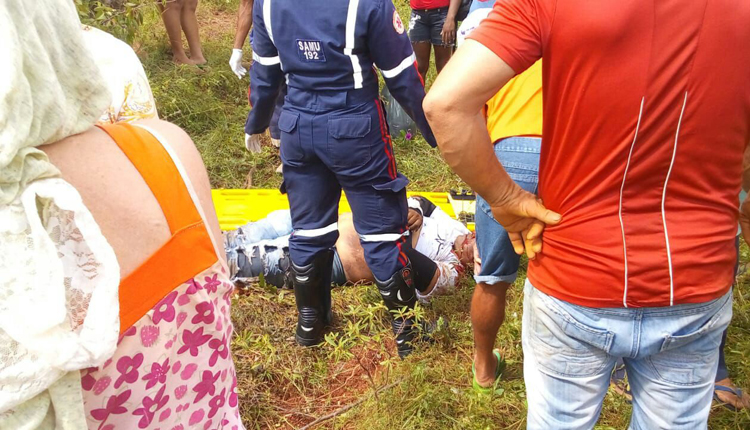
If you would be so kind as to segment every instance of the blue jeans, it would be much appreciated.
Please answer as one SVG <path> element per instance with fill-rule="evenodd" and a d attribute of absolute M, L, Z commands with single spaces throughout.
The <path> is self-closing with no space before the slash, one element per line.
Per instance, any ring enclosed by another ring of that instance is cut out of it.
<path fill-rule="evenodd" d="M 230 277 L 234 279 L 247 280 L 263 274 L 267 282 L 278 287 L 283 287 L 285 267 L 279 266 L 288 247 L 289 238 L 292 231 L 291 218 L 289 210 L 276 210 L 268 214 L 266 218 L 247 224 L 225 234 L 225 249 L 230 269 Z"/>
<path fill-rule="evenodd" d="M 475 281 L 493 285 L 500 282 L 513 283 L 516 278 L 520 260 L 520 256 L 516 254 L 506 231 L 493 217 L 490 206 L 481 196 L 477 196 L 476 204 L 477 208 L 475 216 L 476 241 L 481 261 L 481 271 L 474 276 Z M 497 141 L 494 146 L 495 155 L 511 178 L 526 191 L 537 194 L 539 161 L 541 146 L 541 138 L 531 137 L 511 137 Z"/>
<path fill-rule="evenodd" d="M 689 430 L 706 429 L 722 335 L 732 316 L 732 291 L 711 302 L 660 308 L 589 308 L 571 304 L 542 293 L 527 280 L 525 290 L 522 339 L 524 355 L 524 373 L 528 404 L 527 429 L 593 429 L 601 411 L 603 398 L 607 391 L 613 366 L 618 358 L 623 358 L 633 394 L 633 407 L 630 430 Z"/>

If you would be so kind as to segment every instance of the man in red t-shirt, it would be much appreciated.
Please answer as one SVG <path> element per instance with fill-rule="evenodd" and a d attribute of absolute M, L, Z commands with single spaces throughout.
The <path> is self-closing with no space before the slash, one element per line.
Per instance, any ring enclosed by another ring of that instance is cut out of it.
<path fill-rule="evenodd" d="M 444 158 L 459 175 L 491 204 L 496 219 L 507 228 L 518 252 L 525 248 L 530 258 L 525 300 L 523 338 L 525 375 L 529 405 L 528 428 L 561 429 L 593 428 L 616 358 L 624 358 L 634 397 L 632 428 L 706 428 L 722 332 L 731 318 L 731 288 L 736 252 L 734 246 L 743 154 L 750 139 L 750 49 L 750 3 L 731 0 L 633 0 L 626 2 L 593 2 L 586 0 L 498 0 L 493 11 L 444 69 L 424 103 Z M 515 74 L 520 73 L 543 57 L 544 112 L 543 141 L 540 163 L 539 200 L 515 186 L 495 158 L 479 112 L 484 103 Z M 544 228 L 544 253 L 540 235 Z"/>

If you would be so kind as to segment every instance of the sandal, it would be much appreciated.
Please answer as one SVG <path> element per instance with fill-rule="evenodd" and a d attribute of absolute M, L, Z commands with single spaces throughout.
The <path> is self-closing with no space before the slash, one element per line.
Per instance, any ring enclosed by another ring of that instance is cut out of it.
<path fill-rule="evenodd" d="M 506 361 L 502 358 L 499 350 L 495 349 L 493 353 L 497 360 L 497 363 L 495 371 L 495 378 L 491 387 L 484 387 L 480 385 L 476 378 L 476 371 L 474 363 L 472 366 L 473 381 L 472 385 L 473 389 L 476 393 L 481 394 L 491 395 L 496 391 L 496 387 L 499 380 L 502 374 L 506 367 Z"/>
<path fill-rule="evenodd" d="M 743 399 L 743 391 L 739 388 L 732 388 L 727 386 L 715 384 L 713 397 L 716 402 L 720 405 L 731 411 L 736 412 L 742 408 L 738 408 L 735 406 L 720 399 L 717 393 L 718 391 L 731 393 L 741 400 Z"/>

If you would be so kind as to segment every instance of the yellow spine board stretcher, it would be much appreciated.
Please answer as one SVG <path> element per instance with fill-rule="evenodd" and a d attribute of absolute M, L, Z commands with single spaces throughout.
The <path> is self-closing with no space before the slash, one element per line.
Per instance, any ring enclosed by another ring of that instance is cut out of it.
<path fill-rule="evenodd" d="M 257 221 L 267 216 L 270 212 L 281 209 L 289 209 L 288 197 L 275 189 L 213 189 L 212 196 L 219 221 L 222 230 L 232 230 L 251 221 Z M 465 223 L 470 230 L 474 230 L 475 201 L 471 195 L 440 192 L 407 192 L 409 196 L 420 195 L 427 198 L 449 215 Z M 351 212 L 350 207 L 343 192 L 339 207 L 339 213 Z"/>

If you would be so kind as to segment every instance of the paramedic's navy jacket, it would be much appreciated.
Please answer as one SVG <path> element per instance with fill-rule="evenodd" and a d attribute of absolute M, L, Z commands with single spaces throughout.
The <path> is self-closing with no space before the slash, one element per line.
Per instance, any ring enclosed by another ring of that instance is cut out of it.
<path fill-rule="evenodd" d="M 417 125 L 428 143 L 435 148 L 436 143 L 423 111 L 424 86 L 416 66 L 416 59 L 402 22 L 390 0 L 314 0 L 302 1 L 280 0 L 256 0 L 254 8 L 253 65 L 251 70 L 250 101 L 252 108 L 244 128 L 247 134 L 263 133 L 268 126 L 280 85 L 285 78 L 289 87 L 304 91 L 345 91 L 363 89 L 377 95 L 378 83 L 375 66 L 380 70 L 391 93 Z"/>
<path fill-rule="evenodd" d="M 254 6 L 254 28 L 250 99 L 252 108 L 244 128 L 247 134 L 261 133 L 268 127 L 281 83 L 286 80 L 288 90 L 279 120 L 284 183 L 288 195 L 294 232 L 290 239 L 290 257 L 297 266 L 312 264 L 318 254 L 334 247 L 338 234 L 338 203 L 343 188 L 353 213 L 354 224 L 361 241 L 367 263 L 376 279 L 387 280 L 410 263 L 404 250 L 409 247 L 407 223 L 406 178 L 398 173 L 383 106 L 379 96 L 376 67 L 380 69 L 391 92 L 409 115 L 416 121 L 428 143 L 434 147 L 436 142 L 423 113 L 424 87 L 416 67 L 415 57 L 401 20 L 391 0 L 256 0 Z"/>

